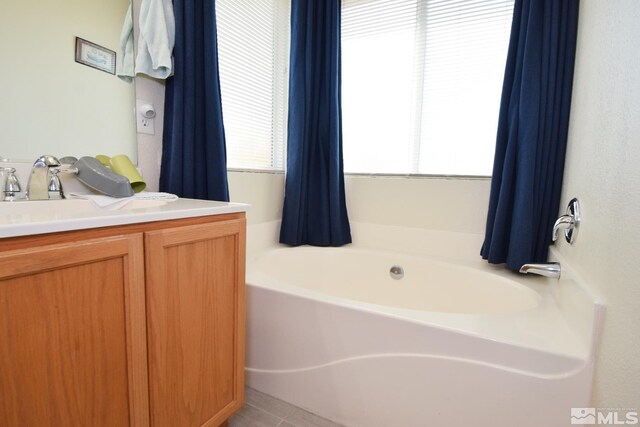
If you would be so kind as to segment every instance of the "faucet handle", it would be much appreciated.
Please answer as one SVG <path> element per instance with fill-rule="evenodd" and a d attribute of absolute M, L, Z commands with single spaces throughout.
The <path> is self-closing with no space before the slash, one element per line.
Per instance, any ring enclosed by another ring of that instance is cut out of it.
<path fill-rule="evenodd" d="M 564 229 L 566 233 L 571 231 L 576 225 L 576 221 L 574 217 L 570 215 L 563 215 L 558 218 L 554 224 L 552 232 L 552 241 L 554 242 L 558 240 L 559 234 L 559 229 Z M 568 241 L 570 240 L 570 237 L 567 237 Z"/>
<path fill-rule="evenodd" d="M 71 166 L 67 167 L 64 166 L 52 167 L 49 169 L 50 175 L 50 179 L 48 185 L 49 200 L 63 199 L 65 197 L 61 181 L 59 175 L 60 172 L 64 173 L 77 174 L 78 172 L 77 168 Z"/>
<path fill-rule="evenodd" d="M 49 200 L 63 199 L 62 186 L 58 174 L 61 170 L 55 167 L 50 169 L 50 177 L 48 185 L 48 190 Z"/>
<path fill-rule="evenodd" d="M 565 238 L 568 243 L 573 244 L 576 238 L 581 218 L 580 204 L 577 198 L 573 198 L 569 203 L 565 215 L 560 216 L 554 224 L 552 232 L 552 242 L 557 240 L 560 229 L 564 229 Z"/>
<path fill-rule="evenodd" d="M 3 200 L 8 201 L 13 200 L 18 197 L 21 190 L 21 186 L 18 179 L 16 175 L 15 176 L 16 169 L 12 167 L 6 167 L 1 169 L 6 173 L 3 192 L 4 194 Z"/>

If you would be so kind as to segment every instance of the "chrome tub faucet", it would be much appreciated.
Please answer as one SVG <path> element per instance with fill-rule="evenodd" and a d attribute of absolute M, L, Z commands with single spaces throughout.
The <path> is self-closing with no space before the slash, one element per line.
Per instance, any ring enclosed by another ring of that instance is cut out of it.
<path fill-rule="evenodd" d="M 534 274 L 552 278 L 559 279 L 561 274 L 561 267 L 560 263 L 554 262 L 549 263 L 525 264 L 519 270 L 520 273 L 529 274 Z"/>

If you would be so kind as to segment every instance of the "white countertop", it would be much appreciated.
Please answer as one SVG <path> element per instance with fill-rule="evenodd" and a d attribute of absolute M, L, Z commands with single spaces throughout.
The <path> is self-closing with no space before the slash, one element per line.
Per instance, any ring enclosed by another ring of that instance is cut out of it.
<path fill-rule="evenodd" d="M 91 201 L 72 199 L 71 200 L 45 201 L 0 202 L 0 238 L 13 237 L 120 225 L 205 216 L 242 212 L 246 212 L 250 207 L 246 204 L 189 199 L 181 199 L 165 202 L 160 205 L 156 203 L 141 203 L 119 210 L 106 210 L 96 207 Z"/>

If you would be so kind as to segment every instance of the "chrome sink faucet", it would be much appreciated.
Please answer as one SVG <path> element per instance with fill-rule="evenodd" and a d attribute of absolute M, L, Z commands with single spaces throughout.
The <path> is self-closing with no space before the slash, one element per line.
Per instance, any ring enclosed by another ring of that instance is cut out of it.
<path fill-rule="evenodd" d="M 56 174 L 52 173 L 54 168 L 59 168 L 61 165 L 56 157 L 49 155 L 43 155 L 36 160 L 33 165 L 30 172 L 26 192 L 26 196 L 28 200 L 40 200 L 59 199 L 63 198 L 61 188 L 55 190 L 56 181 L 59 188 L 59 181 Z"/>

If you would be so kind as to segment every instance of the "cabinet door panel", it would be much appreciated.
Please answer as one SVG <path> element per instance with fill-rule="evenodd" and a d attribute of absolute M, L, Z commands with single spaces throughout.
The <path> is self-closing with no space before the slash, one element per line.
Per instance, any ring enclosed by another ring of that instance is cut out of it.
<path fill-rule="evenodd" d="M 219 425 L 243 404 L 244 342 L 244 252 L 245 248 L 244 219 L 177 228 L 146 233 L 147 301 L 151 422 L 153 426 L 189 427 Z"/>
<path fill-rule="evenodd" d="M 91 240 L 72 244 L 54 245 L 25 250 L 0 252 L 0 397 L 0 419 L 4 425 L 71 426 L 99 425 L 103 426 L 148 425 L 148 405 L 145 363 L 146 349 L 144 338 L 144 283 L 142 235 Z"/>

